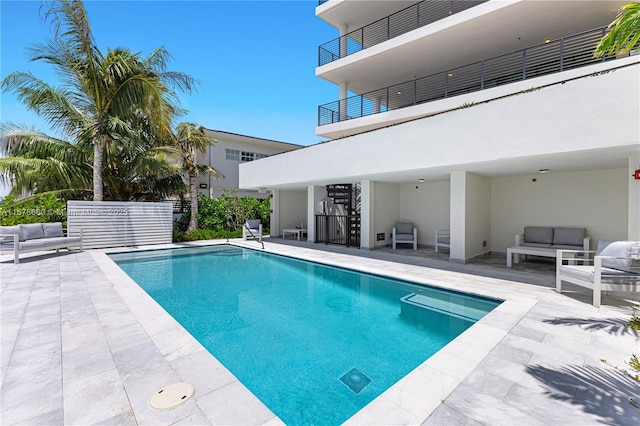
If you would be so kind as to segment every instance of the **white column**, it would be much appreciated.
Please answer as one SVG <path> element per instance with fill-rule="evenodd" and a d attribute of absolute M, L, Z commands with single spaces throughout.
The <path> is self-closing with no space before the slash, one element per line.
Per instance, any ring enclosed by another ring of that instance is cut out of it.
<path fill-rule="evenodd" d="M 342 121 L 346 120 L 347 116 L 347 95 L 348 93 L 347 82 L 341 82 L 339 88 L 339 120 Z"/>
<path fill-rule="evenodd" d="M 450 261 L 454 262 L 465 263 L 480 255 L 489 252 L 490 248 L 491 224 L 491 190 L 490 179 L 477 174 L 462 171 L 451 173 L 450 198 L 450 218 L 451 240 Z"/>
<path fill-rule="evenodd" d="M 375 191 L 375 181 L 365 180 L 361 182 L 361 237 L 360 235 L 361 243 L 360 247 L 363 249 L 372 249 L 375 245 L 374 227 L 375 223 L 374 211 L 375 199 L 374 195 Z"/>
<path fill-rule="evenodd" d="M 271 211 L 270 218 L 270 236 L 276 236 L 280 235 L 280 216 L 279 212 L 280 208 L 280 190 L 272 190 L 270 196 L 270 207 Z"/>
<path fill-rule="evenodd" d="M 348 50 L 348 46 L 347 37 L 342 37 L 347 34 L 348 30 L 348 28 L 346 24 L 342 24 L 344 25 L 340 25 L 339 29 L 340 33 L 339 56 L 341 58 L 347 56 Z"/>
<path fill-rule="evenodd" d="M 466 172 L 463 171 L 451 172 L 450 179 L 450 259 L 449 260 L 453 262 L 464 263 L 466 258 L 465 245 L 465 231 L 466 187 Z"/>
<path fill-rule="evenodd" d="M 628 208 L 628 239 L 634 241 L 640 241 L 640 180 L 635 179 L 632 175 L 634 174 L 636 170 L 640 170 L 640 153 L 629 157 L 629 167 Z"/>
<path fill-rule="evenodd" d="M 326 191 L 325 187 L 321 186 L 309 185 L 307 189 L 307 216 L 308 242 L 316 242 L 315 215 L 320 213 L 320 202 L 326 195 Z"/>

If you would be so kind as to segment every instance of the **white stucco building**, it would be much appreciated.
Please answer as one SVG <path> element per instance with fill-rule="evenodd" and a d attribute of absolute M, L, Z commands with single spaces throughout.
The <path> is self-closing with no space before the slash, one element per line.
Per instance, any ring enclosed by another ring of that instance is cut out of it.
<path fill-rule="evenodd" d="M 267 197 L 266 191 L 260 192 L 256 189 L 239 189 L 238 168 L 240 164 L 250 162 L 282 153 L 302 148 L 303 146 L 295 144 L 277 141 L 216 130 L 205 129 L 206 135 L 213 138 L 217 141 L 214 145 L 208 148 L 206 154 L 198 158 L 198 163 L 213 166 L 224 176 L 220 178 L 207 175 L 200 175 L 198 179 L 199 191 L 215 199 L 222 195 L 223 190 L 228 189 L 236 190 L 239 196 L 252 196 L 260 199 Z"/>
<path fill-rule="evenodd" d="M 273 193 L 272 233 L 302 222 L 307 224 L 309 241 L 323 241 L 340 232 L 324 228 L 323 206 L 332 214 L 348 214 L 341 205 L 334 206 L 326 185 L 351 184 L 360 192 L 345 226 L 359 238 L 348 241 L 366 249 L 390 244 L 390 230 L 398 220 L 415 222 L 419 245 L 433 246 L 436 228 L 451 229 L 451 261 L 465 262 L 488 251 L 503 252 L 514 243 L 514 236 L 529 225 L 586 226 L 594 247 L 599 239 L 640 239 L 640 181 L 632 176 L 640 166 L 640 54 L 594 59 L 593 50 L 624 1 L 377 1 L 327 0 L 317 6 L 316 15 L 337 29 L 337 38 L 320 46 L 316 75 L 336 84 L 336 101 L 319 106 L 317 134 L 333 140 L 240 166 L 239 187 L 248 189 L 267 188 Z"/>

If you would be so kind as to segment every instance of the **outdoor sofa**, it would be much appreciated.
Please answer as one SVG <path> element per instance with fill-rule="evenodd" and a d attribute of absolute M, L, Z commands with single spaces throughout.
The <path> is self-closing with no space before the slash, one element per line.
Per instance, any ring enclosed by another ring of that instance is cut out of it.
<path fill-rule="evenodd" d="M 590 250 L 590 237 L 588 237 L 586 228 L 574 227 L 529 226 L 524 228 L 524 233 L 515 236 L 515 246 L 507 248 L 507 266 L 511 267 L 512 256 L 515 263 L 519 263 L 519 255 L 531 255 L 556 258 L 556 253 L 558 249 L 572 250 L 574 255 L 582 255 Z"/>
<path fill-rule="evenodd" d="M 3 251 L 13 251 L 15 264 L 19 264 L 19 255 L 26 252 L 43 251 L 55 249 L 57 254 L 60 248 L 65 248 L 70 249 L 75 246 L 82 252 L 82 229 L 78 236 L 65 236 L 61 221 L 52 223 L 45 223 L 23 224 L 12 226 L 0 226 L 0 249 Z"/>

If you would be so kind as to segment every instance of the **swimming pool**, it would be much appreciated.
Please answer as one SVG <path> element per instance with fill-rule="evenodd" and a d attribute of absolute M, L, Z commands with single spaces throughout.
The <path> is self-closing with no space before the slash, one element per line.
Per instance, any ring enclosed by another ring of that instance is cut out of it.
<path fill-rule="evenodd" d="M 423 286 L 228 245 L 207 247 L 113 254 L 112 259 L 277 415 L 287 424 L 340 424 L 499 304 L 498 301 Z"/>

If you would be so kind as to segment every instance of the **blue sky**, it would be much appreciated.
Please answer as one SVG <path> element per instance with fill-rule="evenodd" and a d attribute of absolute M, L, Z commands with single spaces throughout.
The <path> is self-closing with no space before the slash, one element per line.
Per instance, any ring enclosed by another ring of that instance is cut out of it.
<path fill-rule="evenodd" d="M 282 1 L 104 1 L 86 0 L 85 5 L 96 41 L 103 52 L 108 48 L 126 47 L 145 56 L 162 45 L 175 57 L 168 69 L 184 72 L 201 81 L 196 94 L 180 96 L 182 106 L 190 112 L 178 121 L 192 121 L 209 128 L 305 145 L 310 145 L 323 140 L 313 134 L 317 123 L 317 106 L 338 99 L 338 87 L 314 76 L 318 45 L 337 37 L 338 31 L 315 16 L 316 0 Z M 40 1 L 10 1 L 0 0 L 1 36 L 0 74 L 2 78 L 14 71 L 28 71 L 52 84 L 58 85 L 55 75 L 47 64 L 29 62 L 26 46 L 51 38 L 50 24 L 41 18 Z M 33 125 L 39 130 L 50 131 L 46 123 L 22 106 L 11 94 L 1 93 L 1 121 Z"/>

